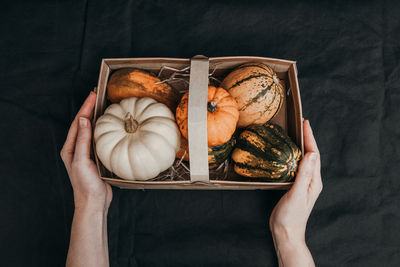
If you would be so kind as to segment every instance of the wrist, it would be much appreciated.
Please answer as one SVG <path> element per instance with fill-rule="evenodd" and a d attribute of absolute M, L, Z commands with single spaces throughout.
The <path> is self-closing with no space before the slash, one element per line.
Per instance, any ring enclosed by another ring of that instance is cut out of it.
<path fill-rule="evenodd" d="M 315 267 L 311 254 L 305 242 L 306 241 L 287 239 L 289 240 L 283 240 L 281 239 L 276 241 L 274 237 L 274 244 L 279 264 L 279 266 L 302 266 Z"/>
<path fill-rule="evenodd" d="M 102 209 L 96 206 L 85 205 L 81 205 L 79 206 L 75 206 L 75 208 L 74 212 L 75 216 L 79 216 L 82 217 L 82 216 L 86 217 L 88 216 L 92 218 L 92 219 L 97 218 L 106 218 L 108 214 L 108 209 Z"/>
<path fill-rule="evenodd" d="M 295 229 L 285 226 L 280 226 L 274 225 L 276 226 L 271 227 L 271 231 L 274 241 L 276 245 L 286 244 L 289 246 L 302 246 L 306 244 L 305 239 L 305 228 L 303 232 L 302 230 L 297 228 Z"/>
<path fill-rule="evenodd" d="M 302 254 L 302 251 L 306 251 L 308 249 L 304 238 L 300 238 L 296 236 L 295 236 L 285 229 L 285 230 L 276 231 L 272 233 L 275 249 L 279 258 L 283 257 L 285 255 L 295 255 Z"/>
<path fill-rule="evenodd" d="M 87 196 L 82 196 L 74 194 L 74 199 L 75 211 L 83 212 L 96 213 L 100 213 L 107 214 L 108 212 L 108 205 L 106 205 L 106 201 L 105 197 L 97 197 L 91 196 L 85 195 Z"/>
<path fill-rule="evenodd" d="M 283 252 L 296 251 L 300 251 L 307 248 L 307 244 L 306 244 L 305 240 L 292 239 L 288 239 L 278 238 L 275 236 L 273 236 L 274 242 L 275 247 L 277 251 Z"/>

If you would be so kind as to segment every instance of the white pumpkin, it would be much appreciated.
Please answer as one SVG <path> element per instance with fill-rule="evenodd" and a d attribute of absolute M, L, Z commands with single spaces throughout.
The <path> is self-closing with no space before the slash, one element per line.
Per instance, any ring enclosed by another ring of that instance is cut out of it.
<path fill-rule="evenodd" d="M 150 98 L 140 98 L 132 97 L 123 100 L 118 104 L 112 104 L 107 108 L 102 116 L 98 118 L 94 132 L 94 136 L 96 152 L 100 160 L 106 168 L 121 178 L 131 180 L 147 180 L 155 177 L 161 172 L 169 168 L 173 163 L 180 146 L 180 133 L 175 122 L 174 115 L 167 106 Z"/>

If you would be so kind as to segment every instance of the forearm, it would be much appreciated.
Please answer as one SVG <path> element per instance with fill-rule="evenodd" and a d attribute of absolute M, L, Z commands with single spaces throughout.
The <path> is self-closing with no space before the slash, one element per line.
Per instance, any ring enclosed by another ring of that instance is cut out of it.
<path fill-rule="evenodd" d="M 107 232 L 107 211 L 93 210 L 89 208 L 80 208 L 75 210 L 71 230 L 70 244 L 67 259 L 66 266 L 69 267 L 83 266 L 88 267 L 94 266 L 98 267 L 109 266 Z"/>
<path fill-rule="evenodd" d="M 273 235 L 274 244 L 278 259 L 279 267 L 316 267 L 311 254 L 305 242 L 306 241 L 294 240 L 290 240 L 290 238 L 284 237 L 277 235 Z"/>

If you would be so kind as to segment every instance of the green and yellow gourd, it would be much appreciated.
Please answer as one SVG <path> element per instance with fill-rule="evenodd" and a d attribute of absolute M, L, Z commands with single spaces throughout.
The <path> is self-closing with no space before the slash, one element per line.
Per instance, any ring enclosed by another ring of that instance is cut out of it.
<path fill-rule="evenodd" d="M 229 158 L 231 152 L 232 152 L 235 142 L 235 138 L 233 135 L 230 140 L 227 142 L 218 146 L 208 147 L 208 155 L 209 169 L 213 169 L 218 167 L 221 164 L 228 158 Z M 181 142 L 181 146 L 179 151 L 177 152 L 176 157 L 178 159 L 182 159 L 182 156 L 184 161 L 189 161 L 188 143 L 186 139 L 182 137 Z"/>
<path fill-rule="evenodd" d="M 280 126 L 273 124 L 266 124 L 264 125 L 252 125 L 242 132 L 237 140 L 235 148 L 232 154 L 232 158 L 234 165 L 234 171 L 242 176 L 254 178 L 265 178 L 265 180 L 277 182 L 289 182 L 294 179 L 298 163 L 301 157 L 301 151 Z"/>
<path fill-rule="evenodd" d="M 229 156 L 233 149 L 235 141 L 234 137 L 232 137 L 229 141 L 221 145 L 216 146 L 208 148 L 208 152 L 209 168 L 212 169 L 216 168 L 226 160 Z"/>

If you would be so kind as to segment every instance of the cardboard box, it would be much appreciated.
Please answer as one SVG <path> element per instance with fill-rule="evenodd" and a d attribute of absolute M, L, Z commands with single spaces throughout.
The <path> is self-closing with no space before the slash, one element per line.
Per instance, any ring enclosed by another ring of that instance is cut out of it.
<path fill-rule="evenodd" d="M 213 76 L 223 78 L 235 67 L 247 62 L 260 62 L 269 66 L 273 69 L 284 84 L 286 95 L 284 103 L 280 111 L 272 121 L 283 127 L 292 139 L 301 149 L 304 154 L 303 137 L 302 114 L 301 102 L 297 74 L 296 62 L 292 61 L 271 58 L 238 56 L 228 57 L 217 57 L 207 58 L 203 56 L 196 56 L 191 59 L 175 58 L 137 58 L 103 59 L 101 65 L 97 91 L 97 97 L 93 121 L 94 125 L 96 121 L 103 113 L 107 106 L 106 91 L 107 82 L 111 72 L 121 68 L 138 68 L 147 70 L 157 75 L 163 65 L 177 69 L 183 69 L 190 66 L 189 99 L 189 120 L 190 172 L 190 180 L 180 181 L 136 181 L 124 180 L 113 176 L 102 164 L 95 153 L 94 154 L 99 174 L 103 180 L 112 185 L 127 189 L 199 189 L 208 190 L 212 189 L 229 190 L 276 189 L 288 189 L 292 183 L 284 183 L 249 181 L 245 181 L 231 169 L 228 170 L 228 180 L 210 180 L 208 173 L 207 148 L 206 131 L 206 100 L 207 90 L 203 90 L 208 83 L 209 73 L 213 72 Z M 204 110 L 204 112 L 190 112 L 190 110 Z M 185 86 L 172 84 L 176 88 Z M 195 146 L 191 140 L 198 140 Z M 197 125 L 192 127 L 192 132 L 190 129 L 191 125 Z"/>

